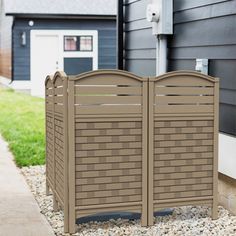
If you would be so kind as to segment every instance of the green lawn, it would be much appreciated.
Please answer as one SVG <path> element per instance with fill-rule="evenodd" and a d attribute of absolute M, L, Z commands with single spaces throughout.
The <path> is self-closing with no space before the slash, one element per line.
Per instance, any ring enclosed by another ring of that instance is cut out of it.
<path fill-rule="evenodd" d="M 44 164 L 45 162 L 45 144 L 44 111 L 44 100 L 40 98 L 36 98 L 31 96 L 15 92 L 13 90 L 9 90 L 0 88 L 0 132 L 6 141 L 9 143 L 9 147 L 15 157 L 16 164 L 20 167 L 24 166 Z"/>

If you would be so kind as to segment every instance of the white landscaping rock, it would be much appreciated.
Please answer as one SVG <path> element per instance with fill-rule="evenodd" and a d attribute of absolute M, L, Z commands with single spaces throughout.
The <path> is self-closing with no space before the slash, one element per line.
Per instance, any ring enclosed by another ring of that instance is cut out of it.
<path fill-rule="evenodd" d="M 74 235 L 83 236 L 141 236 L 145 235 L 150 236 L 161 236 L 165 235 L 170 236 L 212 236 L 210 235 L 219 236 L 236 236 L 236 216 L 232 216 L 229 212 L 222 207 L 219 207 L 219 220 L 212 221 L 210 216 L 211 208 L 205 207 L 183 207 L 174 209 L 173 215 L 155 218 L 155 225 L 151 227 L 141 227 L 140 220 L 125 220 L 120 219 L 116 220 L 111 219 L 109 222 L 91 222 L 78 225 L 78 233 Z M 45 166 L 36 166 L 32 167 L 26 167 L 22 168 L 22 172 L 34 195 L 40 207 L 41 211 L 46 217 L 51 225 L 56 235 L 68 235 L 63 233 L 63 214 L 61 211 L 57 212 L 53 212 L 52 196 L 46 196 L 45 191 Z"/>

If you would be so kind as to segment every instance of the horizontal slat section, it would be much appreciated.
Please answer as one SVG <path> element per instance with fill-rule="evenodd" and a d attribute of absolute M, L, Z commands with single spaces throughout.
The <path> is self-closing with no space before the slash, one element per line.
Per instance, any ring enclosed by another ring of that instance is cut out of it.
<path fill-rule="evenodd" d="M 76 186 L 76 192 L 96 191 L 98 191 L 104 189 L 115 190 L 124 189 L 141 188 L 141 182 L 129 182 L 127 183 L 112 183 L 100 185 L 95 184 L 89 185 L 82 185 Z"/>
<path fill-rule="evenodd" d="M 161 173 L 180 173 L 184 172 L 201 171 L 208 171 L 213 170 L 213 166 L 211 165 L 196 165 L 194 166 L 182 166 L 172 167 L 168 167 L 154 168 L 154 171 L 156 174 Z"/>
<path fill-rule="evenodd" d="M 214 100 L 214 97 L 212 96 L 156 96 L 155 99 L 155 103 L 158 104 L 178 103 L 190 104 L 193 103 L 210 103 L 212 104 Z"/>
<path fill-rule="evenodd" d="M 201 126 L 199 127 L 209 126 L 213 126 L 213 121 L 209 120 L 200 120 L 194 121 L 195 120 L 191 121 L 161 121 L 155 122 L 155 127 L 175 127 L 173 128 L 180 127 L 196 127 Z"/>
<path fill-rule="evenodd" d="M 57 103 L 61 103 L 62 105 L 63 101 L 63 98 L 64 100 L 63 96 L 55 96 L 54 98 L 54 102 Z"/>
<path fill-rule="evenodd" d="M 173 147 L 159 148 L 155 148 L 154 151 L 155 154 L 170 153 L 176 153 L 193 152 L 212 152 L 213 150 L 213 146 L 196 146 L 192 147 Z"/>
<path fill-rule="evenodd" d="M 55 88 L 54 91 L 54 95 L 62 95 L 63 93 L 63 87 L 58 87 L 60 88 Z"/>
<path fill-rule="evenodd" d="M 159 154 L 154 155 L 154 159 L 157 160 L 173 160 L 180 159 L 178 160 L 183 159 L 193 159 L 198 158 L 196 159 L 205 158 L 211 158 L 213 157 L 213 153 L 211 152 L 197 152 L 195 153 L 172 153 L 174 154 L 167 153 L 169 154 L 165 154 L 157 155 Z"/>
<path fill-rule="evenodd" d="M 176 198 L 168 199 L 169 200 L 164 202 L 166 203 L 160 203 L 158 202 L 165 200 L 155 200 L 154 203 L 154 211 L 159 211 L 159 210 L 168 208 L 173 207 L 190 206 L 207 206 L 211 207 L 213 201 L 211 200 L 207 200 L 210 198 L 212 199 L 213 197 L 209 195 L 201 197 L 202 198 L 207 198 L 203 200 L 194 200 L 200 198 L 198 197 L 182 198 L 174 199 Z M 184 201 L 179 201 L 179 200 L 183 200 Z"/>
<path fill-rule="evenodd" d="M 197 171 L 193 172 L 189 172 L 175 173 L 158 173 L 160 174 L 154 173 L 154 179 L 157 180 L 164 180 L 169 179 L 167 180 L 174 179 L 174 180 L 177 179 L 194 178 L 210 177 L 214 176 L 213 175 L 212 171 Z"/>
<path fill-rule="evenodd" d="M 137 141 L 135 142 L 141 141 L 142 137 L 141 135 L 138 135 L 134 136 L 104 136 L 86 137 L 76 137 L 76 143 L 82 143 L 80 144 L 87 143 L 106 143 L 123 142 L 132 142 Z"/>
<path fill-rule="evenodd" d="M 75 104 L 141 104 L 142 102 L 142 97 L 140 96 L 75 96 Z"/>
<path fill-rule="evenodd" d="M 155 93 L 159 95 L 213 95 L 214 93 L 214 89 L 210 87 L 155 87 Z"/>
<path fill-rule="evenodd" d="M 179 140 L 177 141 L 156 141 L 155 143 L 155 147 L 181 147 L 186 146 L 184 147 L 189 146 L 208 146 L 213 145 L 213 140 Z"/>
<path fill-rule="evenodd" d="M 164 113 L 169 114 L 174 113 L 210 113 L 214 111 L 214 106 L 212 105 L 156 105 L 155 108 L 155 112 L 158 113 Z"/>
<path fill-rule="evenodd" d="M 154 186 L 168 186 L 166 187 L 171 186 L 184 185 L 195 184 L 208 183 L 212 183 L 213 179 L 212 177 L 207 177 L 203 178 L 196 178 L 180 179 L 164 180 L 158 180 L 154 181 Z"/>
<path fill-rule="evenodd" d="M 87 123 L 89 122 L 83 123 L 84 122 L 79 122 L 75 124 L 76 129 L 87 129 L 85 130 L 92 129 L 108 129 L 125 128 L 141 128 L 142 124 L 141 122 L 136 122 L 133 121 L 129 122 L 99 122 L 93 123 L 95 122 Z"/>
<path fill-rule="evenodd" d="M 140 182 L 142 180 L 142 176 L 141 174 L 139 175 L 132 176 L 128 175 L 115 176 L 109 177 L 102 177 L 90 178 L 76 179 L 76 185 L 78 186 L 83 185 L 96 184 L 101 184 L 118 183 L 119 183 L 138 182 L 136 181 Z"/>
<path fill-rule="evenodd" d="M 155 167 L 167 167 L 165 166 L 172 167 L 179 166 L 198 165 L 206 165 L 213 164 L 213 159 L 211 158 L 209 159 L 197 159 L 193 160 L 195 159 L 180 160 L 164 161 L 155 161 L 154 164 Z"/>
<path fill-rule="evenodd" d="M 154 194 L 154 200 L 163 199 L 182 198 L 191 197 L 193 197 L 208 196 L 212 196 L 213 191 L 211 190 L 200 190 L 196 191 L 198 190 L 194 191 L 179 192 L 175 193 L 166 193 Z"/>
<path fill-rule="evenodd" d="M 121 196 L 125 196 L 136 195 L 141 194 L 141 189 L 139 188 L 137 189 L 125 189 L 117 190 L 119 189 L 113 190 L 102 191 L 90 192 L 84 192 L 76 193 L 76 199 L 85 199 L 94 197 L 95 198 L 108 197 Z"/>
<path fill-rule="evenodd" d="M 113 128 L 115 129 L 103 129 L 85 130 L 76 130 L 76 136 L 95 136 L 106 135 L 110 136 L 110 135 L 114 136 L 119 135 L 139 135 L 143 132 L 142 131 L 141 129 L 130 128 L 132 129 L 127 128 L 123 129 L 117 129 Z"/>
<path fill-rule="evenodd" d="M 92 198 L 82 199 L 76 200 L 76 205 L 89 205 L 102 204 L 107 203 L 105 204 L 114 203 L 131 202 L 137 201 L 141 201 L 141 195 L 134 195 L 130 196 L 120 196 L 105 198 Z"/>
<path fill-rule="evenodd" d="M 114 114 L 131 113 L 129 114 L 137 113 L 141 113 L 141 105 L 96 105 L 92 106 L 75 106 L 75 113 L 78 114 Z"/>
<path fill-rule="evenodd" d="M 95 164 L 89 164 L 91 165 L 86 164 L 82 165 L 83 164 L 77 165 L 76 166 L 76 171 L 90 171 L 95 170 L 93 171 L 102 170 L 107 170 L 124 169 L 128 169 L 141 168 L 141 162 L 126 162 L 124 163 L 104 163 L 93 165 Z"/>
<path fill-rule="evenodd" d="M 45 95 L 52 95 L 53 93 L 53 89 L 51 88 L 49 88 L 51 89 L 47 88 L 45 93 L 47 94 Z"/>
<path fill-rule="evenodd" d="M 79 94 L 82 95 L 90 95 L 94 94 L 99 95 L 108 95 L 112 94 L 123 95 L 141 95 L 142 93 L 142 87 L 119 87 L 115 86 L 111 87 L 99 86 L 79 86 L 81 87 L 76 86 L 75 89 L 75 95 Z"/>
<path fill-rule="evenodd" d="M 213 131 L 213 127 L 185 127 L 181 128 L 177 127 L 178 128 L 155 128 L 155 134 L 171 134 L 186 133 L 184 134 L 191 133 L 212 133 Z"/>
<path fill-rule="evenodd" d="M 76 173 L 76 178 L 88 178 L 97 177 L 114 176 L 131 175 L 140 175 L 141 173 L 141 169 L 135 168 L 137 169 L 132 169 L 114 170 L 96 171 L 77 172 Z"/>
<path fill-rule="evenodd" d="M 63 106 L 61 105 L 55 104 L 54 106 L 55 112 L 59 113 L 63 113 Z"/>
<path fill-rule="evenodd" d="M 141 161 L 141 155 L 137 155 L 133 156 L 116 156 L 100 157 L 98 156 L 94 157 L 76 158 L 76 164 L 91 164 L 108 163 L 115 163 L 132 162 L 137 162 Z"/>
<path fill-rule="evenodd" d="M 46 102 L 46 110 L 48 111 L 52 111 L 53 109 L 53 104 L 51 103 Z"/>
<path fill-rule="evenodd" d="M 114 149 L 112 150 L 99 150 L 93 151 L 95 150 L 87 151 L 76 151 L 76 157 L 86 157 L 105 156 L 114 156 L 116 155 L 121 156 L 138 155 L 142 153 L 142 149 Z"/>
<path fill-rule="evenodd" d="M 183 185 L 170 186 L 164 187 L 154 187 L 154 193 L 167 193 L 178 192 L 182 192 L 196 190 L 207 190 L 212 189 L 212 184 L 208 183 L 210 184 L 205 184 Z"/>
<path fill-rule="evenodd" d="M 126 142 L 122 143 L 113 143 L 112 145 L 109 143 L 105 143 L 95 144 L 97 143 L 91 144 L 76 144 L 76 150 L 91 150 L 108 149 L 115 149 L 132 148 L 140 148 L 142 147 L 142 143 L 140 142 Z"/>

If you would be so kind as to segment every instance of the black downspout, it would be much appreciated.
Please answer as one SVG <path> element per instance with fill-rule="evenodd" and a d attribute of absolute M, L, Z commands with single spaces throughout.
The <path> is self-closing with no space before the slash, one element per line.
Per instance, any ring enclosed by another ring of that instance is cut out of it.
<path fill-rule="evenodd" d="M 124 69 L 123 58 L 123 51 L 124 43 L 123 38 L 124 40 L 123 24 L 124 11 L 123 8 L 123 0 L 117 0 L 118 8 L 117 6 L 118 11 L 117 16 L 117 65 L 118 69 L 122 70 Z"/>

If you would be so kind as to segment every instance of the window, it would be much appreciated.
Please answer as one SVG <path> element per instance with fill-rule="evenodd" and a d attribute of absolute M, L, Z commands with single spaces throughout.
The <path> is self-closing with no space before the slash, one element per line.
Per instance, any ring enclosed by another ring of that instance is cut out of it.
<path fill-rule="evenodd" d="M 80 51 L 92 51 L 92 46 L 93 42 L 92 41 L 92 36 L 81 36 L 80 39 Z"/>
<path fill-rule="evenodd" d="M 64 51 L 93 51 L 93 37 L 91 36 L 64 36 Z"/>

